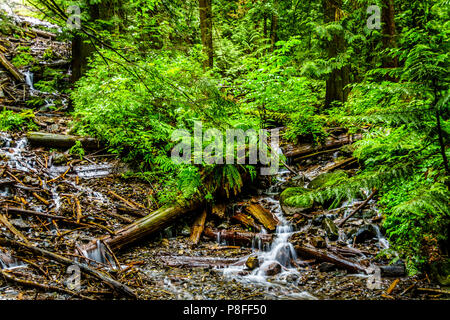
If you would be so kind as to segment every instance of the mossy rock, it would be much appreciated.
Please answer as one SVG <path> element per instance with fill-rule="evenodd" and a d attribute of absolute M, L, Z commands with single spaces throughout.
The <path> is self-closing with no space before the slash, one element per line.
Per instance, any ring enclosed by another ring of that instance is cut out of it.
<path fill-rule="evenodd" d="M 280 198 L 280 202 L 282 209 L 286 215 L 291 215 L 311 209 L 314 205 L 314 201 L 310 197 L 308 194 L 308 190 L 302 187 L 291 187 L 293 188 L 288 188 L 281 193 Z"/>
<path fill-rule="evenodd" d="M 311 189 L 318 189 L 332 186 L 338 183 L 347 179 L 348 177 L 347 173 L 341 170 L 337 170 L 337 171 L 326 173 L 321 174 L 315 178 L 309 183 L 308 188 Z"/>

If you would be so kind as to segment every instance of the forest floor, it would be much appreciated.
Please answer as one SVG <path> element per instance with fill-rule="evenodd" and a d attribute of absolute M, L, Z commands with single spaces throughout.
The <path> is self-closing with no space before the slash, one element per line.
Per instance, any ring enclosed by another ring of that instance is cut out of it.
<path fill-rule="evenodd" d="M 135 291 L 139 299 L 430 299 L 447 297 L 425 275 L 415 276 L 381 277 L 379 289 L 369 289 L 367 275 L 334 268 L 319 261 L 297 258 L 289 271 L 261 278 L 250 277 L 251 272 L 243 267 L 249 256 L 262 254 L 258 248 L 247 248 L 203 237 L 197 247 L 192 245 L 189 238 L 196 214 L 189 214 L 171 226 L 117 253 L 117 259 L 122 267 L 120 273 L 106 265 L 97 265 L 98 269 L 108 273 L 111 277 L 127 285 Z M 0 132 L 0 203 L 5 217 L 14 228 L 1 226 L 2 237 L 12 238 L 11 230 L 15 230 L 33 245 L 73 258 L 82 258 L 82 252 L 74 249 L 137 220 L 139 216 L 136 212 L 123 210 L 124 206 L 139 208 L 141 212 L 150 213 L 155 204 L 148 202 L 149 184 L 138 180 L 123 178 L 128 166 L 103 149 L 88 152 L 81 158 L 64 150 L 29 145 L 25 133 Z M 64 289 L 68 275 L 64 267 L 43 257 L 36 257 L 6 246 L 0 246 L 0 258 L 3 276 L 0 276 L 0 299 L 66 299 L 79 298 L 74 294 L 37 289 L 35 284 L 52 284 Z M 2 106 L 18 111 L 29 108 L 25 101 L 39 97 L 47 102 L 35 112 L 34 122 L 40 132 L 63 134 L 70 132 L 71 117 L 67 110 L 68 95 L 57 93 L 46 93 L 30 89 L 30 84 L 14 81 L 8 73 L 2 69 L 0 79 L 3 95 L 1 99 Z M 70 75 L 67 62 L 70 58 L 70 45 L 39 36 L 33 37 L 25 36 L 21 39 L 3 36 L 0 41 L 5 46 L 9 45 L 6 58 L 11 59 L 21 47 L 29 47 L 36 64 L 48 69 L 53 63 L 54 69 L 64 73 L 63 81 L 68 81 Z M 271 211 L 277 205 L 278 196 L 265 193 L 268 188 L 267 181 L 261 181 L 259 186 L 246 189 L 240 197 L 227 203 L 226 218 L 208 217 L 205 227 L 229 230 L 242 230 L 242 225 L 228 218 L 240 207 L 254 202 Z M 355 246 L 355 250 L 366 253 L 353 261 L 385 264 L 389 262 L 377 257 L 380 250 L 380 237 L 374 236 Z M 311 179 L 334 164 L 340 155 L 328 154 L 295 167 Z M 81 274 L 83 296 L 98 299 L 112 298 L 112 292 L 105 284 Z M 377 215 L 376 202 L 372 201 L 368 207 L 349 224 L 354 228 L 360 228 Z M 32 213 L 26 214 L 10 209 L 17 208 L 59 216 L 67 219 L 48 219 Z M 306 237 L 310 229 L 292 219 L 293 230 Z M 342 207 L 332 214 L 339 214 L 356 206 L 357 202 Z M 280 190 L 293 179 L 289 175 L 277 186 Z M 6 281 L 5 275 L 28 281 L 27 285 L 13 280 Z M 54 54 L 53 58 L 45 61 L 44 54 L 51 47 Z M 26 80 L 36 82 L 46 77 L 36 71 L 33 79 Z"/>

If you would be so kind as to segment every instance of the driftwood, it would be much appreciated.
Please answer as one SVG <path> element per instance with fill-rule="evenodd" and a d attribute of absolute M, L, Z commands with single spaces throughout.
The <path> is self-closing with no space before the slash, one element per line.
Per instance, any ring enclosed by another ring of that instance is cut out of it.
<path fill-rule="evenodd" d="M 96 149 L 100 148 L 100 144 L 98 140 L 88 137 L 55 134 L 39 132 L 27 132 L 27 139 L 32 145 L 56 148 L 70 148 L 75 145 L 76 141 L 80 141 L 83 148 L 90 150 Z"/>
<path fill-rule="evenodd" d="M 350 135 L 346 134 L 343 134 L 337 137 L 329 136 L 323 144 L 316 146 L 311 143 L 304 143 L 297 145 L 287 145 L 284 152 L 285 156 L 289 158 L 293 158 L 294 162 L 298 160 L 302 160 L 302 156 L 308 155 L 314 153 L 330 149 L 334 149 L 341 146 L 352 143 L 363 138 L 361 134 Z"/>
<path fill-rule="evenodd" d="M 225 267 L 231 265 L 237 265 L 240 259 L 232 258 L 227 258 L 205 257 L 178 256 L 162 256 L 161 259 L 167 266 L 171 267 L 204 268 L 221 267 Z M 244 261 L 242 264 L 246 263 Z"/>
<path fill-rule="evenodd" d="M 204 209 L 201 214 L 197 217 L 192 227 L 192 229 L 190 237 L 190 241 L 194 244 L 198 244 L 201 235 L 204 229 L 207 213 L 206 209 Z"/>
<path fill-rule="evenodd" d="M 21 82 L 24 82 L 24 76 L 18 71 L 16 67 L 9 62 L 3 54 L 4 53 L 0 53 L 0 64 L 2 64 L 11 74 L 15 79 Z"/>
<path fill-rule="evenodd" d="M 137 241 L 165 227 L 179 216 L 197 209 L 201 203 L 200 201 L 186 201 L 181 203 L 177 203 L 171 206 L 166 206 L 155 211 L 127 226 L 115 232 L 115 234 L 101 238 L 100 240 L 107 244 L 112 250 L 117 250 L 129 244 Z M 96 249 L 98 240 L 94 240 L 91 244 L 84 248 L 87 251 Z"/>
<path fill-rule="evenodd" d="M 273 235 L 271 234 L 254 233 L 250 232 L 229 230 L 214 230 L 210 228 L 206 228 L 203 235 L 211 239 L 216 239 L 225 240 L 230 243 L 237 245 L 248 246 L 252 246 L 253 243 L 259 239 L 263 243 L 269 243 L 273 240 Z"/>
<path fill-rule="evenodd" d="M 398 277 L 405 276 L 406 274 L 406 270 L 404 265 L 388 265 L 384 266 L 379 266 L 381 272 L 381 276 L 386 277 Z"/>
<path fill-rule="evenodd" d="M 266 209 L 259 204 L 251 204 L 244 209 L 259 221 L 264 227 L 270 231 L 275 231 L 276 227 L 277 226 L 279 222 L 270 211 Z"/>
<path fill-rule="evenodd" d="M 368 198 L 352 212 L 346 217 L 341 220 L 337 225 L 339 227 L 343 226 L 343 225 L 348 219 L 354 215 L 359 211 L 365 207 L 370 200 L 374 197 L 377 192 L 377 190 L 378 189 L 374 188 Z"/>
<path fill-rule="evenodd" d="M 69 259 L 58 254 L 36 247 L 32 245 L 28 245 L 23 243 L 11 240 L 0 238 L 0 245 L 19 248 L 24 249 L 34 254 L 48 258 L 52 260 L 68 266 L 77 265 L 81 270 L 94 277 L 104 282 L 117 291 L 127 296 L 131 297 L 136 298 L 136 294 L 127 286 L 92 268 L 84 264 L 74 260 Z"/>
<path fill-rule="evenodd" d="M 365 272 L 366 268 L 360 264 L 347 260 L 343 258 L 330 253 L 326 253 L 319 250 L 315 248 L 298 245 L 296 245 L 295 248 L 296 251 L 299 256 L 309 258 L 313 258 L 319 261 L 328 262 L 347 270 L 351 272 L 355 272 L 356 273 L 361 272 Z"/>

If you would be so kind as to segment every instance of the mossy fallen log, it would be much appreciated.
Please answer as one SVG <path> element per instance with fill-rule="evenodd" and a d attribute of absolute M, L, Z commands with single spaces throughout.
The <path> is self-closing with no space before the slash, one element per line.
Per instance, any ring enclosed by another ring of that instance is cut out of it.
<path fill-rule="evenodd" d="M 352 135 L 346 134 L 342 134 L 338 136 L 329 136 L 324 143 L 319 145 L 315 145 L 311 143 L 303 143 L 296 145 L 287 145 L 284 149 L 284 155 L 289 158 L 292 158 L 294 162 L 300 161 L 305 158 L 304 156 L 326 150 L 333 149 L 349 144 L 362 139 L 362 134 L 356 134 Z"/>
<path fill-rule="evenodd" d="M 88 150 L 92 150 L 99 149 L 101 146 L 98 140 L 94 138 L 88 137 L 77 136 L 56 134 L 40 132 L 27 132 L 27 138 L 31 145 L 55 148 L 70 148 L 75 145 L 77 141 L 81 142 L 82 147 Z"/>
<path fill-rule="evenodd" d="M 177 218 L 182 215 L 193 211 L 199 208 L 202 202 L 198 200 L 183 200 L 185 201 L 180 201 L 170 206 L 163 207 L 155 211 L 127 226 L 115 232 L 115 234 L 106 236 L 100 239 L 101 241 L 105 243 L 113 250 L 118 250 L 123 247 L 139 240 L 167 226 Z M 96 239 L 83 249 L 88 251 L 97 249 L 98 240 Z"/>

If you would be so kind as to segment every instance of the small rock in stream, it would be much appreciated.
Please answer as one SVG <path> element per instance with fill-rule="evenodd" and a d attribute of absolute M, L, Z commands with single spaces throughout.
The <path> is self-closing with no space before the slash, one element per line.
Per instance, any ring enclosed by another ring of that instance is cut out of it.
<path fill-rule="evenodd" d="M 366 225 L 358 229 L 355 234 L 351 237 L 355 240 L 355 243 L 361 243 L 367 240 L 373 239 L 373 238 L 377 237 L 377 232 L 376 228 L 372 225 L 370 224 L 371 225 Z"/>
<path fill-rule="evenodd" d="M 272 262 L 262 267 L 262 271 L 268 276 L 273 276 L 280 273 L 282 268 L 280 264 L 277 262 Z"/>
<path fill-rule="evenodd" d="M 324 248 L 326 247 L 326 243 L 324 238 L 320 236 L 315 236 L 311 238 L 311 243 L 314 247 L 319 248 Z"/>
<path fill-rule="evenodd" d="M 259 267 L 259 260 L 257 256 L 250 256 L 247 260 L 245 264 L 246 266 L 249 270 L 253 270 Z"/>
<path fill-rule="evenodd" d="M 331 263 L 327 262 L 322 262 L 318 267 L 319 271 L 322 272 L 328 272 L 335 271 L 337 269 L 335 265 Z"/>
<path fill-rule="evenodd" d="M 338 239 L 339 237 L 339 231 L 337 227 L 331 219 L 327 218 L 325 218 L 322 223 L 322 225 L 326 232 L 327 236 L 329 240 L 334 241 Z"/>

